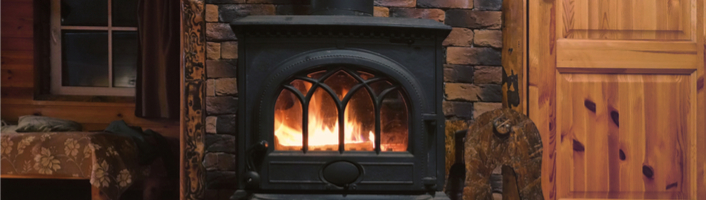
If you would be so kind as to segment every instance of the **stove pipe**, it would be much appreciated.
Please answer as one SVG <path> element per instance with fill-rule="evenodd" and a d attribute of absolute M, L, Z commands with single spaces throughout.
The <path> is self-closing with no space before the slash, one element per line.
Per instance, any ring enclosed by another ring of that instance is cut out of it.
<path fill-rule="evenodd" d="M 373 16 L 374 9 L 373 0 L 311 0 L 311 15 L 342 15 L 365 16 Z"/>

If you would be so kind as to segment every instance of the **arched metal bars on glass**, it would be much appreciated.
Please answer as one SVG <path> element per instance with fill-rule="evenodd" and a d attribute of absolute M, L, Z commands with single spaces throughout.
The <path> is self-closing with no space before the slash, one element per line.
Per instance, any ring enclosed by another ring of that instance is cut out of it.
<path fill-rule="evenodd" d="M 365 88 L 373 101 L 375 117 L 375 153 L 381 153 L 381 107 L 384 97 L 391 92 L 399 88 L 397 85 L 383 90 L 379 95 L 375 94 L 370 84 L 380 81 L 384 81 L 388 79 L 381 77 L 374 77 L 366 80 L 361 77 L 355 72 L 347 68 L 337 68 L 332 70 L 328 70 L 324 75 L 316 79 L 305 76 L 295 76 L 293 80 L 301 80 L 309 82 L 312 84 L 306 95 L 302 94 L 297 88 L 289 84 L 284 85 L 283 87 L 293 93 L 299 99 L 302 104 L 302 131 L 303 143 L 302 148 L 303 152 L 307 152 L 309 147 L 308 142 L 308 120 L 309 104 L 314 92 L 320 87 L 330 95 L 335 102 L 338 116 L 339 132 L 339 152 L 342 153 L 345 149 L 345 108 L 352 97 L 360 88 Z M 324 83 L 325 80 L 339 71 L 344 71 L 359 82 L 351 88 L 341 101 L 334 90 Z"/>

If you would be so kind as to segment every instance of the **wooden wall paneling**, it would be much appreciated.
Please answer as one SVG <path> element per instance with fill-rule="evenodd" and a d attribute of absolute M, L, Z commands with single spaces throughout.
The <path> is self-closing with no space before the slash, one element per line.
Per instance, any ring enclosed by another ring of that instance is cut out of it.
<path fill-rule="evenodd" d="M 526 0 L 505 0 L 503 3 L 503 38 L 502 61 L 503 71 L 503 80 L 502 91 L 503 95 L 502 102 L 504 107 L 510 108 L 524 114 L 527 114 L 527 108 L 526 104 L 527 90 L 526 68 L 527 52 L 526 50 L 527 40 L 526 18 L 527 10 Z"/>
<path fill-rule="evenodd" d="M 25 99 L 29 99 L 33 98 L 34 93 L 34 89 L 32 88 L 19 88 L 7 87 L 4 87 L 0 88 L 0 96 L 3 100 L 5 99 L 12 98 Z"/>
<path fill-rule="evenodd" d="M 34 46 L 33 48 L 34 43 L 33 39 L 30 35 L 30 37 L 2 37 L 0 40 L 1 43 L 0 46 L 3 52 L 6 51 L 34 51 Z"/>
<path fill-rule="evenodd" d="M 701 68 L 697 69 L 696 73 L 694 73 L 692 78 L 696 80 L 696 84 L 694 85 L 696 92 L 696 99 L 701 100 L 694 102 L 696 105 L 696 127 L 698 135 L 696 140 L 697 148 L 696 152 L 701 152 L 695 155 L 697 160 L 695 171 L 693 175 L 697 180 L 697 184 L 691 187 L 692 193 L 696 193 L 697 199 L 706 199 L 706 187 L 706 154 L 702 152 L 706 151 L 706 89 L 704 89 L 705 82 L 706 56 L 706 2 L 702 1 L 698 1 L 697 9 L 700 9 L 696 17 L 698 26 L 696 30 L 700 30 L 702 37 L 697 37 L 697 43 L 701 48 L 698 49 L 701 56 L 702 54 L 702 59 L 700 64 Z"/>
<path fill-rule="evenodd" d="M 205 191 L 206 172 L 202 164 L 204 152 L 205 129 L 204 116 L 205 109 L 203 95 L 205 91 L 205 81 L 191 81 L 187 80 L 184 86 L 185 106 L 183 124 L 183 135 L 181 139 L 182 159 L 183 171 L 181 174 L 181 199 L 186 200 L 196 200 L 203 199 Z"/>
<path fill-rule="evenodd" d="M 33 0 L 2 0 L 2 7 L 0 8 L 1 14 L 0 12 L 1 19 L 3 23 L 7 21 L 22 20 L 30 20 L 29 27 L 31 29 L 31 21 L 33 17 L 33 12 L 31 12 L 33 9 Z M 3 32 L 5 32 L 5 27 L 3 27 Z"/>
<path fill-rule="evenodd" d="M 2 24 L 2 33 L 0 34 L 1 46 L 0 54 L 1 66 L 0 90 L 2 93 L 2 107 L 3 119 L 12 121 L 17 119 L 17 117 L 7 117 L 6 112 L 12 112 L 13 107 L 4 105 L 8 99 L 23 99 L 29 102 L 32 98 L 34 87 L 34 52 L 33 31 L 34 13 L 33 11 L 34 1 L 30 0 L 3 0 L 0 13 Z"/>
<path fill-rule="evenodd" d="M 556 8 L 553 1 L 527 1 L 529 10 L 528 31 L 528 73 L 529 81 L 527 105 L 529 107 L 528 112 L 530 117 L 536 125 L 541 134 L 543 146 L 542 179 L 542 186 L 545 200 L 556 200 L 557 188 L 564 185 L 557 184 L 555 158 L 556 138 L 554 106 L 555 94 L 555 64 L 554 60 L 556 56 L 555 47 L 555 42 L 556 36 L 554 15 Z M 548 24 L 549 27 L 541 26 Z"/>
<path fill-rule="evenodd" d="M 183 91 L 182 95 L 182 110 L 181 163 L 180 172 L 181 176 L 180 187 L 180 199 L 185 200 L 196 200 L 204 198 L 205 188 L 206 172 L 202 164 L 204 152 L 205 126 L 205 89 L 206 85 L 205 76 L 205 23 L 204 19 L 205 13 L 204 9 L 205 5 L 203 0 L 182 0 L 182 16 L 181 20 L 182 24 L 182 64 L 183 68 L 182 87 Z"/>
<path fill-rule="evenodd" d="M 11 87 L 28 88 L 32 88 L 34 85 L 33 79 L 34 75 L 34 71 L 32 68 L 26 69 L 4 69 L 0 69 L 0 71 L 2 84 L 3 82 L 2 87 Z"/>
<path fill-rule="evenodd" d="M 34 60 L 33 51 L 2 51 L 0 55 L 1 65 L 2 69 L 11 69 L 9 70 L 18 69 L 32 69 L 34 64 Z"/>
<path fill-rule="evenodd" d="M 7 19 L 3 18 L 1 21 L 1 27 L 3 31 L 3 36 L 10 37 L 27 37 L 27 36 L 31 37 L 33 34 L 33 19 L 31 16 L 28 18 L 26 17 L 14 16 Z"/>

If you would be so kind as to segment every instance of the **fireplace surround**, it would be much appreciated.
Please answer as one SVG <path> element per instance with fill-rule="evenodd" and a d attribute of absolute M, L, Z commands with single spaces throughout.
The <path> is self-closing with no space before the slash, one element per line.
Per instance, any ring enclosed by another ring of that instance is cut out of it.
<path fill-rule="evenodd" d="M 356 199 L 366 198 L 411 199 L 447 199 L 441 191 L 444 181 L 444 116 L 442 111 L 444 54 L 442 43 L 452 28 L 432 20 L 401 18 L 372 18 L 372 0 L 358 1 L 330 1 L 312 1 L 312 16 L 250 16 L 234 20 L 231 25 L 238 39 L 238 90 L 241 97 L 238 103 L 238 112 L 237 164 L 238 190 L 232 199 L 333 199 L 337 198 Z"/>

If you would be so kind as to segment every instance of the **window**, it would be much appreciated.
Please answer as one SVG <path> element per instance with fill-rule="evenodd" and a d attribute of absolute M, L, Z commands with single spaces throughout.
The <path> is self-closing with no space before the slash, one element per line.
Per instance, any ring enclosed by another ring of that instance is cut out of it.
<path fill-rule="evenodd" d="M 407 151 L 409 130 L 408 108 L 400 87 L 393 83 L 384 76 L 368 72 L 354 70 L 350 68 L 334 66 L 327 66 L 331 69 L 301 74 L 284 85 L 275 103 L 274 124 L 274 137 L 275 151 L 373 151 L 400 152 Z"/>
<path fill-rule="evenodd" d="M 137 0 L 51 0 L 51 32 L 50 36 L 51 60 L 51 77 L 50 86 L 52 94 L 63 95 L 130 96 L 134 96 L 136 80 L 136 69 L 138 52 L 137 13 Z"/>

